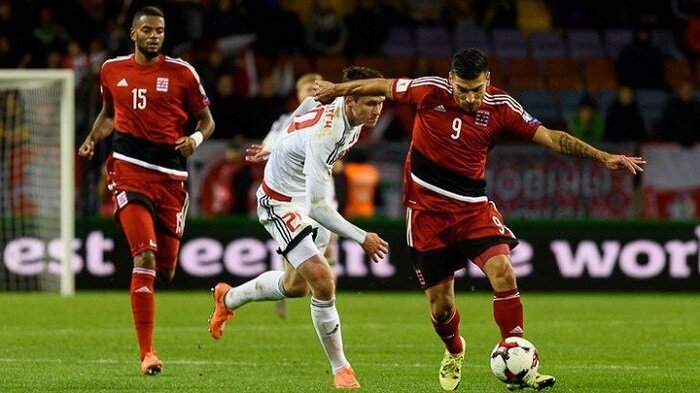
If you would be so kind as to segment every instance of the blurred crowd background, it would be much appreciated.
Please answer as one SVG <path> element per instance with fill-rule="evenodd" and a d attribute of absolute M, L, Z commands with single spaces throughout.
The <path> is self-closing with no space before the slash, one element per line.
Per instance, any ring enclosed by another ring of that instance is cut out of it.
<path fill-rule="evenodd" d="M 260 177 L 261 167 L 250 167 L 241 160 L 245 144 L 263 139 L 273 121 L 296 106 L 295 79 L 306 72 L 318 72 L 329 80 L 338 81 L 347 64 L 364 65 L 381 71 L 387 77 L 447 76 L 453 52 L 475 46 L 487 53 L 492 71 L 491 83 L 508 91 L 548 127 L 565 130 L 588 142 L 632 153 L 647 152 L 655 157 L 683 159 L 666 163 L 669 172 L 683 181 L 669 187 L 667 171 L 627 181 L 611 178 L 591 187 L 605 187 L 605 202 L 593 201 L 584 209 L 570 208 L 567 197 L 540 198 L 538 206 L 524 206 L 522 200 L 513 204 L 511 213 L 522 216 L 693 218 L 700 214 L 700 177 L 694 168 L 700 140 L 700 95 L 697 90 L 700 53 L 700 0 L 159 0 L 0 0 L 0 68 L 70 68 L 76 72 L 76 141 L 81 143 L 101 105 L 98 81 L 100 66 L 108 58 L 133 52 L 129 31 L 133 11 L 145 5 L 159 5 L 166 13 L 166 54 L 188 60 L 197 70 L 212 102 L 211 107 L 217 126 L 208 155 L 192 160 L 194 215 L 250 214 L 253 204 L 248 200 Z M 365 133 L 355 161 L 367 166 L 365 174 L 380 169 L 381 180 L 373 183 L 375 209 L 368 214 L 399 216 L 400 167 L 411 132 L 413 109 L 388 102 L 377 128 Z M 94 162 L 78 161 L 79 213 L 84 214 L 109 214 L 109 200 L 102 181 L 102 162 L 111 147 L 103 143 Z M 545 179 L 557 177 L 558 160 L 531 164 L 543 168 Z M 505 161 L 535 153 L 530 146 L 519 146 L 503 155 Z M 514 188 L 505 182 L 491 191 L 502 205 L 508 206 L 507 191 Z M 600 174 L 582 165 L 574 169 L 581 184 Z M 353 187 L 345 167 L 336 172 L 343 187 Z M 586 197 L 583 184 L 570 190 Z M 490 170 L 496 180 L 504 168 Z M 528 182 L 526 173 L 512 181 Z M 560 183 L 544 180 L 546 188 Z M 619 180 L 630 189 L 619 190 Z"/>

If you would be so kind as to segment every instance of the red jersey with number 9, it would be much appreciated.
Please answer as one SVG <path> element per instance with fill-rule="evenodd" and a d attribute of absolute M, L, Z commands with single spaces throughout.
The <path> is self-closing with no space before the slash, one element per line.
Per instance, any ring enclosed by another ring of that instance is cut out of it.
<path fill-rule="evenodd" d="M 465 208 L 464 203 L 479 203 L 486 202 L 484 179 L 488 153 L 499 140 L 505 137 L 512 137 L 531 140 L 541 123 L 526 112 L 518 102 L 505 92 L 492 86 L 488 86 L 481 106 L 473 113 L 465 112 L 454 100 L 451 86 L 446 78 L 436 77 L 423 77 L 414 79 L 396 79 L 391 86 L 394 101 L 413 105 L 416 109 L 411 144 L 405 165 L 404 188 L 404 205 L 413 209 L 446 212 L 455 212 Z"/>

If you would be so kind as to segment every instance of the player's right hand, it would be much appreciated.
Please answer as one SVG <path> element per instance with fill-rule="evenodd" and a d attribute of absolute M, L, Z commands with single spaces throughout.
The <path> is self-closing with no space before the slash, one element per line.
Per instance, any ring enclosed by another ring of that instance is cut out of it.
<path fill-rule="evenodd" d="M 270 152 L 264 149 L 263 145 L 258 144 L 254 144 L 246 149 L 246 155 L 245 157 L 246 161 L 251 162 L 257 163 L 265 161 L 269 158 Z"/>
<path fill-rule="evenodd" d="M 378 234 L 367 231 L 365 240 L 361 245 L 365 253 L 368 254 L 373 262 L 377 263 L 381 260 L 388 254 L 389 248 L 388 243 L 384 240 L 378 236 Z"/>
<path fill-rule="evenodd" d="M 93 159 L 94 153 L 94 147 L 95 143 L 92 139 L 88 138 L 83 143 L 80 147 L 78 151 L 79 156 L 80 156 L 89 160 Z"/>
<path fill-rule="evenodd" d="M 328 81 L 318 80 L 313 82 L 312 89 L 313 95 L 315 99 L 323 104 L 328 104 L 333 101 L 337 97 L 333 91 L 334 84 Z"/>

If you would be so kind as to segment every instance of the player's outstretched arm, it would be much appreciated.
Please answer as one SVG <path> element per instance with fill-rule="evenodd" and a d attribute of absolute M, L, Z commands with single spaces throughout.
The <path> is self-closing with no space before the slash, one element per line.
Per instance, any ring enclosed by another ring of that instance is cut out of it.
<path fill-rule="evenodd" d="M 391 87 L 394 79 L 374 78 L 371 79 L 365 79 L 357 80 L 336 84 L 326 81 L 321 80 L 315 81 L 312 89 L 314 97 L 317 101 L 327 104 L 337 97 L 342 96 L 354 95 L 361 96 L 383 96 L 389 99 L 392 99 L 392 91 Z"/>
<path fill-rule="evenodd" d="M 539 126 L 533 138 L 533 141 L 549 148 L 558 153 L 574 157 L 590 159 L 599 161 L 605 165 L 609 170 L 625 169 L 634 174 L 636 174 L 644 171 L 643 167 L 646 162 L 642 157 L 630 157 L 618 154 L 611 154 L 600 150 L 563 131 L 551 130 L 543 126 Z"/>
<path fill-rule="evenodd" d="M 94 121 L 92 129 L 79 148 L 78 153 L 80 156 L 89 160 L 93 158 L 95 145 L 107 137 L 113 132 L 114 124 L 113 108 L 105 102 L 104 102 L 101 110 Z"/>

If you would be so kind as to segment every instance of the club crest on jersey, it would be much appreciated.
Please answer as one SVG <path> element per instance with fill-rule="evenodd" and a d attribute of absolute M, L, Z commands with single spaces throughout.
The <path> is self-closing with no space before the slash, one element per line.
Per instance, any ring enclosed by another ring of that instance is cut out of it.
<path fill-rule="evenodd" d="M 487 126 L 490 114 L 491 113 L 487 110 L 478 110 L 476 113 L 475 120 L 475 124 L 481 126 Z"/>
<path fill-rule="evenodd" d="M 162 77 L 158 77 L 156 81 L 156 91 L 161 92 L 168 92 L 169 78 Z"/>

